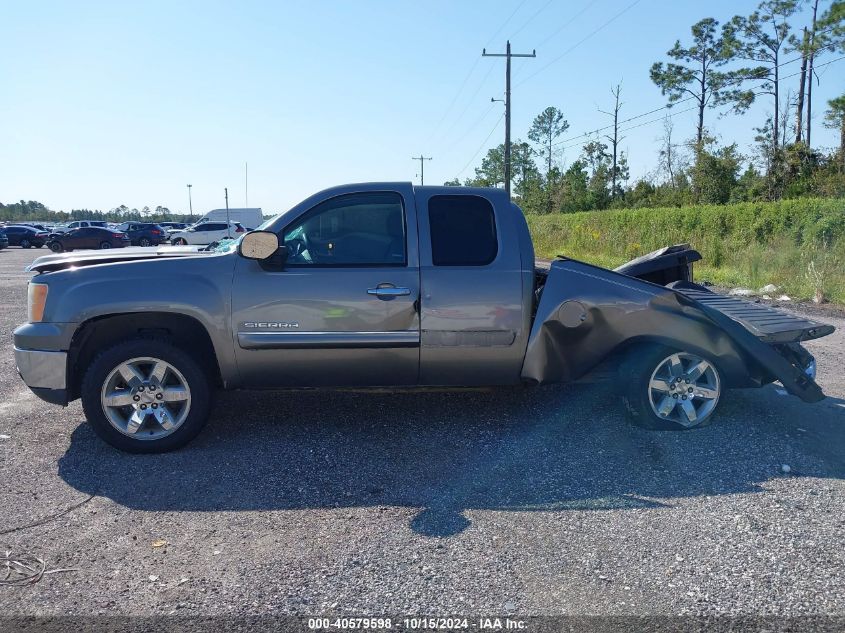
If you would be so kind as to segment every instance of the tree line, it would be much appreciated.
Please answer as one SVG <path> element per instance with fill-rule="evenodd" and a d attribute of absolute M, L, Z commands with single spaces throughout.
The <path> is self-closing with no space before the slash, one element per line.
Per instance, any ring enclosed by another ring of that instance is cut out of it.
<path fill-rule="evenodd" d="M 620 150 L 624 123 L 621 82 L 611 89 L 607 108 L 598 110 L 608 117 L 607 133 L 583 135 L 570 140 L 587 137 L 577 158 L 564 169 L 561 164 L 565 134 L 571 127 L 562 110 L 551 105 L 535 116 L 526 139 L 512 143 L 512 190 L 526 213 L 568 212 L 604 209 L 768 200 L 806 196 L 845 196 L 845 94 L 826 102 L 823 125 L 839 131 L 839 146 L 829 150 L 813 147 L 813 87 L 821 80 L 818 71 L 832 54 L 845 53 L 845 0 L 763 0 L 749 16 L 735 15 L 723 24 L 710 16 L 693 24 L 685 44 L 679 39 L 666 54 L 668 59 L 655 62 L 649 70 L 650 79 L 667 99 L 655 170 L 631 183 L 627 152 Z M 708 124 L 708 112 L 719 109 L 723 114 L 742 116 L 759 100 L 768 103 L 766 118 L 755 127 L 754 147 L 748 155 L 741 153 L 736 143 L 720 144 Z M 504 186 L 504 144 L 489 150 L 471 178 L 447 181 L 445 185 Z M 682 103 L 697 114 L 694 131 L 676 130 L 673 114 Z M 800 60 L 800 71 L 784 74 L 784 66 Z M 809 9 L 807 24 L 794 24 L 802 10 Z"/>
<path fill-rule="evenodd" d="M 141 209 L 130 208 L 125 205 L 121 205 L 108 211 L 81 209 L 76 209 L 69 211 L 55 211 L 48 208 L 41 202 L 22 200 L 16 203 L 5 204 L 0 201 L 0 221 L 9 222 L 23 221 L 66 222 L 77 220 L 92 220 L 114 222 L 119 223 L 129 221 L 160 222 L 168 221 L 181 222 L 189 222 L 189 214 L 175 213 L 163 206 L 157 206 L 153 208 L 146 206 Z M 195 215 L 194 220 L 200 217 Z"/>

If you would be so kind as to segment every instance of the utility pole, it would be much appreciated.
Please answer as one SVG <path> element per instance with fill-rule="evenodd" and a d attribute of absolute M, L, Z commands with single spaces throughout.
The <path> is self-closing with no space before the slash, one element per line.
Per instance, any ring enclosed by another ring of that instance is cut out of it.
<path fill-rule="evenodd" d="M 224 188 L 225 201 L 226 209 L 227 231 L 227 237 L 231 238 L 231 234 L 229 210 L 228 193 L 228 189 Z"/>
<path fill-rule="evenodd" d="M 192 186 L 191 184 L 187 184 L 188 193 L 189 197 L 189 220 L 192 221 L 193 219 L 192 209 L 191 190 Z"/>
<path fill-rule="evenodd" d="M 808 81 L 806 99 L 806 146 L 811 150 L 812 106 L 812 92 L 814 73 L 814 62 L 816 41 L 818 0 L 815 0 L 813 8 L 812 29 L 810 36 L 810 46 L 808 64 Z"/>
<path fill-rule="evenodd" d="M 504 150 L 505 174 L 505 189 L 509 200 L 511 189 L 511 144 L 510 140 L 511 136 L 511 58 L 516 57 L 536 57 L 536 50 L 533 50 L 531 54 L 515 54 L 511 52 L 511 45 L 509 39 L 506 44 L 506 52 L 503 54 L 490 54 L 486 53 L 486 47 L 482 52 L 482 56 L 491 57 L 506 57 L 506 82 L 505 105 L 505 146 Z"/>
<path fill-rule="evenodd" d="M 421 183 L 420 181 L 421 186 L 424 185 L 424 161 L 433 159 L 430 157 L 425 157 L 421 154 L 420 156 L 416 157 L 411 157 L 412 160 L 420 160 L 420 177 Z"/>

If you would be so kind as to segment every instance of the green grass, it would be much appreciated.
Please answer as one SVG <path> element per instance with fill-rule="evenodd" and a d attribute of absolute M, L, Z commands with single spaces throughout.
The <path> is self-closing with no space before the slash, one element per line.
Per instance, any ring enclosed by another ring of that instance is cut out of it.
<path fill-rule="evenodd" d="M 819 291 L 830 301 L 845 304 L 845 199 L 817 199 L 813 198 L 764 203 L 744 203 L 720 206 L 708 205 L 679 208 L 639 209 L 527 216 L 538 257 L 550 258 L 560 254 L 608 267 L 614 267 L 634 257 L 670 244 L 688 243 L 701 252 L 704 260 L 696 265 L 696 278 L 727 286 L 741 286 L 756 290 L 769 283 L 779 286 L 784 293 L 795 299 L 810 299 Z"/>

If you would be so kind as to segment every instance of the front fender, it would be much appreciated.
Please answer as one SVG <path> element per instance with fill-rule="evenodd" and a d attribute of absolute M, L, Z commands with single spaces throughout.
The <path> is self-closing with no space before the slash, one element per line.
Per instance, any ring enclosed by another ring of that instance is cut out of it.
<path fill-rule="evenodd" d="M 231 289 L 234 259 L 224 256 L 214 256 L 196 258 L 148 260 L 133 262 L 124 262 L 58 271 L 37 276 L 34 281 L 49 285 L 44 321 L 55 323 L 71 323 L 80 324 L 109 315 L 151 312 L 177 313 L 194 318 L 206 329 L 215 351 L 222 376 L 226 382 L 238 379 L 230 324 L 231 306 Z"/>
<path fill-rule="evenodd" d="M 608 356 L 628 346 L 647 341 L 684 349 L 713 359 L 729 386 L 744 387 L 759 386 L 772 380 L 771 375 L 755 362 L 736 340 L 699 308 L 672 290 L 572 260 L 558 260 L 552 264 L 532 327 L 522 371 L 522 378 L 540 383 L 561 382 L 576 380 L 594 368 Z"/>

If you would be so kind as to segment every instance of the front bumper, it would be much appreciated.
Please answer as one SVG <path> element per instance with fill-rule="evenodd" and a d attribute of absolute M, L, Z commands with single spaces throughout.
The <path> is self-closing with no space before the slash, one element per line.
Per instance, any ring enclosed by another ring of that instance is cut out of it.
<path fill-rule="evenodd" d="M 18 372 L 25 384 L 40 398 L 52 404 L 67 405 L 67 352 L 22 349 L 15 346 L 14 351 Z"/>

